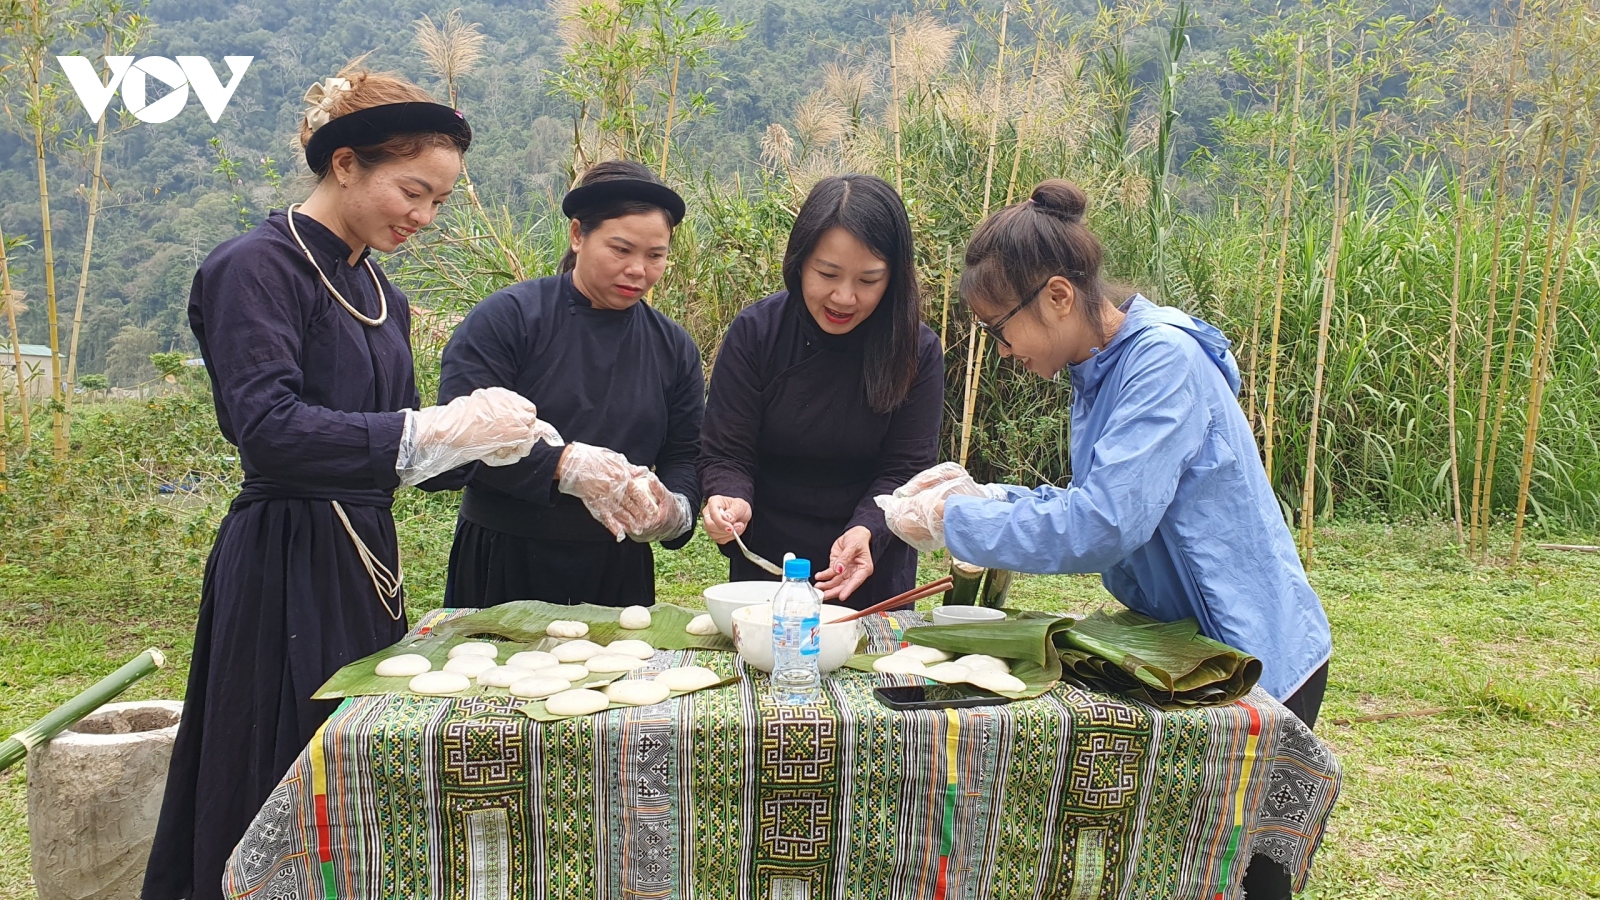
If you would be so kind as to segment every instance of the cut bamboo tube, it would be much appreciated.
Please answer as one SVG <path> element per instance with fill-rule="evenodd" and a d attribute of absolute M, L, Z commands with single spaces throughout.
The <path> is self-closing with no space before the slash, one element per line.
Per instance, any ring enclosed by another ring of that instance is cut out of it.
<path fill-rule="evenodd" d="M 160 650 L 149 648 L 111 674 L 37 721 L 6 739 L 0 742 L 0 771 L 4 771 L 22 759 L 35 748 L 43 744 L 121 694 L 134 684 L 163 666 L 166 660 Z"/>

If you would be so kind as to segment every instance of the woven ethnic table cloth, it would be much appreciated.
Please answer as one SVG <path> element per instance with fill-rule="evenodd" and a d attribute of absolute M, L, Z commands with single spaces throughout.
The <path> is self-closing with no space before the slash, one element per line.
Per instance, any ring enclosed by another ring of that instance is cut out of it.
<path fill-rule="evenodd" d="M 824 679 L 823 702 L 800 708 L 775 705 L 759 671 L 729 686 L 642 707 L 549 723 L 534 722 L 508 697 L 428 698 L 401 694 L 348 699 L 315 736 L 264 806 L 230 860 L 223 891 L 232 898 L 428 898 L 472 900 L 769 900 L 1001 900 L 1173 900 L 1237 898 L 1243 870 L 1255 852 L 1272 856 L 1302 885 L 1339 789 L 1338 762 L 1298 719 L 1260 690 L 1229 706 L 1173 712 L 1063 684 L 1036 700 L 958 710 L 895 712 L 875 701 L 872 688 L 912 680 L 843 669 Z M 691 662 L 728 674 L 745 672 L 733 652 L 660 651 L 642 674 Z M 869 617 L 867 652 L 889 652 L 920 615 Z M 471 610 L 443 610 L 424 616 L 415 634 Z"/>

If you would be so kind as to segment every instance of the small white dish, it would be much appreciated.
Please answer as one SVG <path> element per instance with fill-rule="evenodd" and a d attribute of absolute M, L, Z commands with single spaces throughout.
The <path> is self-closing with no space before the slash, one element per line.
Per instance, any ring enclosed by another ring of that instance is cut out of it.
<path fill-rule="evenodd" d="M 979 606 L 954 605 L 933 608 L 932 617 L 934 625 L 951 625 L 993 622 L 1004 620 L 1006 616 L 1003 610 Z"/>

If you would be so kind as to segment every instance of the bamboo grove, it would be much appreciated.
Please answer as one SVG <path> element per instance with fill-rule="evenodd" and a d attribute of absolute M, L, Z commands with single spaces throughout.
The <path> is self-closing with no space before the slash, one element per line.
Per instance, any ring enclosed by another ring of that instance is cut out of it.
<path fill-rule="evenodd" d="M 836 60 L 806 78 L 818 88 L 764 134 L 758 171 L 714 172 L 695 150 L 693 120 L 715 115 L 716 48 L 743 37 L 743 27 L 681 0 L 557 2 L 566 55 L 548 90 L 572 102 L 572 172 L 596 159 L 624 154 L 654 166 L 688 194 L 694 213 L 675 237 L 671 267 L 651 300 L 689 327 L 712 365 L 720 333 L 743 306 L 781 287 L 780 260 L 794 211 L 815 180 L 838 171 L 875 172 L 900 188 L 912 216 L 929 324 L 945 339 L 948 389 L 944 451 L 983 478 L 1025 483 L 1066 480 L 1070 387 L 1037 379 L 998 358 L 955 293 L 964 241 L 984 214 L 1019 199 L 1041 178 L 1064 176 L 1085 186 L 1113 280 L 1218 324 L 1233 341 L 1245 382 L 1239 399 L 1255 429 L 1270 477 L 1309 561 L 1318 524 L 1334 515 L 1448 520 L 1466 553 L 1489 560 L 1491 527 L 1514 537 L 1505 559 L 1515 562 L 1528 530 L 1591 530 L 1600 517 L 1600 263 L 1596 257 L 1596 117 L 1600 102 L 1600 4 L 1592 0 L 1501 0 L 1491 21 L 1393 17 L 1364 1 L 1287 4 L 1226 59 L 1197 61 L 1190 48 L 1196 11 L 1160 0 L 1104 3 L 1093 17 L 1076 17 L 1048 0 L 956 0 L 883 21 L 880 40 L 840 48 Z M 540 209 L 511 210 L 487 196 L 454 206 L 435 233 L 390 263 L 418 305 L 416 348 L 425 394 L 448 330 L 466 306 L 512 280 L 553 270 L 566 227 L 553 212 L 558 189 Z M 1216 142 L 1179 157 L 1183 84 L 1196 65 L 1221 67 L 1229 105 Z M 479 60 L 472 25 L 418 22 L 418 59 L 451 94 Z"/>

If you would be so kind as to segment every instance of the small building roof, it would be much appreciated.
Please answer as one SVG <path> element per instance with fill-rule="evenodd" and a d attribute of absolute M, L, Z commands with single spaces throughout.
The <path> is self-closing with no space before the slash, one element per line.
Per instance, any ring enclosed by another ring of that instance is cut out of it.
<path fill-rule="evenodd" d="M 24 343 L 20 345 L 21 354 L 25 356 L 42 356 L 48 358 L 51 354 L 50 348 L 46 345 Z M 0 346 L 0 354 L 4 354 L 8 358 L 14 355 L 13 346 L 8 343 Z M 57 354 L 64 358 L 65 354 Z"/>

